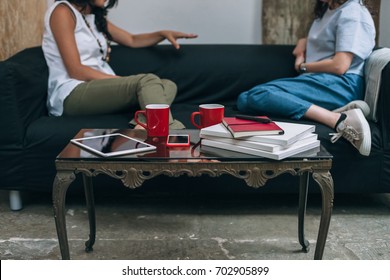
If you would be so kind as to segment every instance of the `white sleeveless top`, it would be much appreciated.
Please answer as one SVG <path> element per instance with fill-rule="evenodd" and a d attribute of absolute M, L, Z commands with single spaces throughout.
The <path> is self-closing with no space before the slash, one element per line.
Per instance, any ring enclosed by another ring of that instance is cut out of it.
<path fill-rule="evenodd" d="M 67 1 L 57 1 L 47 10 L 44 21 L 45 28 L 43 36 L 42 48 L 49 69 L 48 92 L 47 105 L 50 116 L 61 116 L 63 112 L 63 103 L 65 99 L 78 84 L 85 82 L 79 80 L 73 79 L 69 76 L 64 64 L 50 27 L 50 21 L 51 15 L 55 8 L 60 4 L 66 4 L 71 8 L 76 18 L 75 37 L 82 64 L 105 73 L 115 75 L 114 71 L 111 68 L 106 62 L 102 60 L 103 55 L 100 52 L 100 48 L 97 41 L 96 36 L 102 45 L 105 55 L 107 51 L 107 44 L 104 35 L 98 31 L 95 22 L 95 15 L 90 14 L 85 16 L 93 31 L 93 35 L 85 22 L 80 12 L 76 9 Z"/>

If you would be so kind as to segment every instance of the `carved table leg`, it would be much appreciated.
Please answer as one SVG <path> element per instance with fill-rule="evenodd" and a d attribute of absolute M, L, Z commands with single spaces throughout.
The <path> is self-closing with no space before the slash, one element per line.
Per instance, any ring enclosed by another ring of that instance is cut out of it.
<path fill-rule="evenodd" d="M 317 182 L 321 190 L 322 198 L 322 210 L 320 223 L 315 252 L 314 259 L 318 260 L 322 259 L 323 254 L 329 228 L 332 210 L 333 206 L 334 192 L 334 186 L 332 177 L 330 172 L 314 172 L 313 175 L 314 180 Z"/>
<path fill-rule="evenodd" d="M 307 199 L 308 190 L 309 176 L 309 172 L 305 172 L 300 176 L 299 197 L 298 222 L 298 231 L 299 243 L 300 243 L 302 247 L 302 251 L 306 253 L 308 253 L 310 249 L 310 245 L 308 241 L 308 240 L 305 239 L 304 226 L 304 221 L 306 213 Z"/>
<path fill-rule="evenodd" d="M 89 240 L 85 242 L 85 252 L 89 252 L 93 251 L 93 246 L 95 242 L 96 234 L 96 219 L 95 210 L 94 197 L 92 179 L 91 177 L 84 174 L 83 175 L 84 188 L 85 192 L 86 202 L 88 214 L 90 231 L 89 238 Z"/>
<path fill-rule="evenodd" d="M 67 234 L 66 226 L 65 209 L 65 205 L 66 193 L 69 186 L 74 180 L 76 177 L 73 171 L 59 171 L 56 175 L 53 186 L 53 195 L 52 193 L 53 203 L 54 215 L 57 233 L 62 259 L 66 260 L 70 260 L 69 248 Z"/>

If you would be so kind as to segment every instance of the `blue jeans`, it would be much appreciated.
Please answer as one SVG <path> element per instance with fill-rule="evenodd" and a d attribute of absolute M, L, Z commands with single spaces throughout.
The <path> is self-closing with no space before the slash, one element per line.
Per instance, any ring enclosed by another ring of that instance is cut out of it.
<path fill-rule="evenodd" d="M 364 97 L 365 82 L 363 77 L 355 74 L 345 74 L 341 76 L 331 74 L 321 73 L 319 74 L 304 74 L 296 77 L 279 79 L 256 86 L 249 90 L 240 94 L 237 101 L 237 106 L 240 111 L 248 114 L 275 115 L 286 117 L 297 120 L 302 118 L 311 105 L 316 105 L 329 110 L 333 110 L 342 106 L 354 100 L 363 99 Z"/>

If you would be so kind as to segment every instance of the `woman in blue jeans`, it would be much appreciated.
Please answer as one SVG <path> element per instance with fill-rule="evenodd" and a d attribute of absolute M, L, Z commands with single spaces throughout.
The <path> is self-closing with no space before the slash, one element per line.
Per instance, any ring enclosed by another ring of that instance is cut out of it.
<path fill-rule="evenodd" d="M 306 38 L 299 40 L 293 52 L 295 58 L 295 69 L 301 74 L 297 77 L 280 79 L 256 86 L 248 91 L 240 94 L 237 102 L 238 110 L 250 114 L 256 114 L 279 115 L 297 120 L 304 118 L 313 120 L 335 129 L 331 142 L 335 142 L 342 136 L 353 144 L 362 155 L 369 155 L 371 148 L 371 132 L 365 117 L 369 112 L 369 106 L 361 100 L 364 98 L 365 86 L 363 74 L 365 61 L 371 53 L 375 45 L 375 28 L 373 20 L 362 0 L 317 0 L 315 8 L 315 19 Z"/>

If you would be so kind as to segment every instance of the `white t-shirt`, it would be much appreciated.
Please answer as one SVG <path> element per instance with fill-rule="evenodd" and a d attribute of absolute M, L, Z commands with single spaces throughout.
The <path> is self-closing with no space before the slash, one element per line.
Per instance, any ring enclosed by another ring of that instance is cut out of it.
<path fill-rule="evenodd" d="M 367 8 L 361 5 L 359 0 L 350 0 L 338 8 L 332 10 L 328 9 L 322 18 L 314 21 L 308 35 L 307 41 L 306 62 L 313 62 L 332 58 L 336 52 L 349 52 L 355 54 L 349 70 L 346 72 L 363 76 L 364 65 L 364 61 L 371 53 L 375 45 L 375 26 L 372 18 Z"/>
<path fill-rule="evenodd" d="M 78 84 L 85 82 L 79 80 L 73 79 L 69 76 L 64 64 L 57 45 L 50 27 L 50 17 L 55 8 L 60 4 L 66 4 L 71 8 L 76 18 L 75 37 L 82 64 L 90 67 L 105 73 L 114 75 L 114 72 L 108 64 L 102 60 L 102 55 L 95 35 L 100 42 L 105 54 L 107 51 L 107 45 L 106 40 L 103 34 L 97 30 L 95 23 L 95 16 L 91 14 L 84 16 L 91 27 L 93 34 L 86 24 L 80 12 L 76 9 L 67 1 L 57 1 L 47 10 L 44 21 L 45 27 L 43 38 L 42 47 L 49 70 L 48 91 L 47 106 L 50 115 L 57 116 L 61 116 L 63 112 L 63 103 L 65 99 Z"/>

